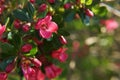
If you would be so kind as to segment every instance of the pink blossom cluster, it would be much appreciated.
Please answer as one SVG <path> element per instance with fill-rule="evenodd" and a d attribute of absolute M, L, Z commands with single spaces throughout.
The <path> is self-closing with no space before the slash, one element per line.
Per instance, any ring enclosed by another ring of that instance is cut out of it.
<path fill-rule="evenodd" d="M 114 19 L 110 19 L 106 20 L 101 20 L 100 23 L 104 25 L 105 25 L 107 32 L 112 32 L 116 29 L 117 29 L 119 25 L 117 21 Z"/>
<path fill-rule="evenodd" d="M 20 65 L 23 73 L 26 80 L 45 80 L 45 77 L 49 78 L 52 79 L 50 78 L 54 78 L 56 77 L 62 73 L 62 69 L 58 67 L 53 63 L 47 60 L 46 55 L 40 55 L 42 54 L 35 56 L 37 57 L 31 58 L 33 57 L 27 57 L 22 54 L 25 54 L 31 51 L 33 47 L 33 45 L 28 43 L 27 43 L 22 46 L 21 47 L 20 51 L 17 55 L 21 57 Z M 39 32 L 39 36 L 45 39 L 51 38 L 53 33 L 56 33 L 57 35 L 58 25 L 56 23 L 52 21 L 52 16 L 47 15 L 45 18 L 39 19 L 38 20 L 35 25 L 34 29 L 38 31 Z M 65 62 L 68 57 L 67 53 L 65 52 L 66 50 L 66 48 L 61 47 L 60 49 L 52 51 L 53 52 L 49 53 L 51 56 L 51 58 L 58 60 L 61 62 Z M 8 73 L 11 73 L 15 67 L 16 66 L 16 62 L 15 61 L 11 62 L 11 63 L 7 65 L 6 70 L 5 72 L 0 72 L 0 80 L 6 80 L 7 78 Z M 13 22 L 15 29 L 19 29 L 24 31 L 22 32 L 26 32 L 30 30 L 30 25 L 26 24 L 23 24 L 20 20 L 16 20 Z M 65 44 L 67 43 L 66 39 L 62 36 L 61 36 L 57 39 L 59 39 L 60 43 L 64 45 Z M 39 46 L 44 45 L 44 43 L 43 43 L 36 38 L 32 38 L 33 41 Z M 5 27 L 6 28 L 3 24 L 3 26 L 0 26 L 0 35 L 2 39 L 2 36 L 5 31 Z M 39 68 L 44 67 L 44 69 L 42 70 Z"/>

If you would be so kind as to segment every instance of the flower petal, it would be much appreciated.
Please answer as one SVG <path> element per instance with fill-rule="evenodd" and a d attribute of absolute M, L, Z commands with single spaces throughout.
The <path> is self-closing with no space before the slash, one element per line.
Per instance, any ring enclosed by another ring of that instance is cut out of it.
<path fill-rule="evenodd" d="M 58 25 L 54 22 L 49 22 L 48 25 L 48 31 L 53 32 L 57 31 L 58 29 Z"/>
<path fill-rule="evenodd" d="M 48 15 L 43 19 L 47 22 L 50 22 L 52 19 L 53 18 L 49 15 Z"/>
<path fill-rule="evenodd" d="M 51 37 L 52 36 L 52 32 L 47 31 L 43 30 L 39 30 L 40 35 L 44 38 L 47 39 Z"/>
<path fill-rule="evenodd" d="M 5 32 L 6 27 L 3 25 L 2 27 L 0 24 L 0 35 L 4 34 L 2 33 Z"/>

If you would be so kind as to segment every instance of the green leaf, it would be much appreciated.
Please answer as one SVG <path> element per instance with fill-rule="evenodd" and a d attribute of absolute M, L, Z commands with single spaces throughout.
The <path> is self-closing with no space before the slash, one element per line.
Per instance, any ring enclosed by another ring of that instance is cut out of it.
<path fill-rule="evenodd" d="M 93 7 L 92 8 L 93 14 L 94 12 L 96 16 L 97 15 L 101 17 L 102 17 L 106 16 L 108 11 L 107 11 L 106 7 L 102 6 L 103 7 L 99 7 L 98 5 Z"/>
<path fill-rule="evenodd" d="M 28 12 L 30 18 L 32 19 L 32 18 L 34 14 L 34 10 L 35 12 L 34 5 L 33 7 L 32 3 L 28 2 L 25 8 L 26 12 Z"/>
<path fill-rule="evenodd" d="M 0 64 L 0 70 L 5 71 L 5 69 L 9 63 L 11 63 L 15 58 L 16 57 L 12 56 L 8 58 L 3 60 Z"/>
<path fill-rule="evenodd" d="M 86 0 L 80 0 L 80 3 L 85 4 Z"/>
<path fill-rule="evenodd" d="M 31 20 L 28 15 L 28 14 L 24 12 L 24 11 L 20 9 L 17 9 L 13 11 L 13 13 L 14 17 L 22 21 L 31 21 Z"/>
<path fill-rule="evenodd" d="M 39 18 L 43 18 L 47 15 L 47 11 L 43 11 L 45 12 L 41 12 L 38 16 Z"/>
<path fill-rule="evenodd" d="M 70 33 L 63 29 L 59 29 L 58 32 L 59 34 L 65 36 L 69 36 L 70 34 Z"/>
<path fill-rule="evenodd" d="M 89 26 L 90 24 L 90 18 L 87 16 L 86 15 L 83 21 L 86 26 Z"/>
<path fill-rule="evenodd" d="M 1 43 L 0 41 L 0 48 L 2 49 L 2 53 L 9 53 L 7 52 L 11 53 L 14 48 L 14 46 L 8 43 Z"/>
<path fill-rule="evenodd" d="M 69 12 L 65 13 L 65 21 L 69 22 L 73 20 L 75 15 L 75 12 L 73 11 L 69 11 L 71 12 L 67 11 Z"/>
<path fill-rule="evenodd" d="M 85 4 L 87 5 L 91 5 L 93 1 L 94 0 L 86 0 Z"/>
<path fill-rule="evenodd" d="M 30 52 L 23 55 L 28 56 L 35 56 L 35 55 L 38 51 L 37 47 L 33 47 L 31 51 L 30 49 Z"/>
<path fill-rule="evenodd" d="M 21 34 L 13 33 L 15 34 L 10 34 L 7 36 L 10 36 L 10 41 L 15 47 L 17 49 L 19 49 L 21 45 L 22 41 L 22 39 L 20 35 Z M 12 38 L 11 36 L 12 35 Z"/>

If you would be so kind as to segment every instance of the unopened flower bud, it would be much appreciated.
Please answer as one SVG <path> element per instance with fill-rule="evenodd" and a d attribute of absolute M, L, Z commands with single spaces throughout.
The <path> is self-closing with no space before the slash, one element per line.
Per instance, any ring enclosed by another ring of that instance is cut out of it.
<path fill-rule="evenodd" d="M 16 19 L 17 20 L 14 20 L 13 24 L 16 29 L 19 29 L 21 26 L 20 21 Z"/>
<path fill-rule="evenodd" d="M 22 52 L 28 52 L 32 49 L 32 45 L 30 44 L 24 44 L 26 45 L 22 46 Z"/>
<path fill-rule="evenodd" d="M 31 3 L 35 3 L 35 0 L 30 0 Z"/>
<path fill-rule="evenodd" d="M 39 67 L 43 64 L 36 58 L 31 58 L 31 62 L 37 67 Z"/>
<path fill-rule="evenodd" d="M 45 4 L 41 4 L 39 7 L 39 12 L 43 12 L 47 9 L 47 5 Z"/>
<path fill-rule="evenodd" d="M 26 24 L 22 26 L 22 28 L 24 32 L 28 32 L 30 29 L 30 25 L 28 24 Z"/>
<path fill-rule="evenodd" d="M 7 73 L 5 72 L 0 72 L 0 80 L 6 80 L 7 78 Z"/>
<path fill-rule="evenodd" d="M 5 70 L 7 73 L 13 72 L 12 71 L 15 67 L 15 63 L 13 62 L 9 64 L 8 64 Z"/>
<path fill-rule="evenodd" d="M 62 44 L 67 44 L 67 42 L 65 38 L 63 37 L 65 36 L 60 36 L 59 39 Z"/>
<path fill-rule="evenodd" d="M 66 3 L 65 5 L 64 3 L 64 8 L 67 9 L 71 8 L 71 3 Z"/>
<path fill-rule="evenodd" d="M 93 17 L 94 15 L 92 11 L 88 9 L 85 9 L 85 14 L 90 17 Z"/>
<path fill-rule="evenodd" d="M 55 3 L 55 0 L 48 0 L 48 2 L 52 4 L 53 3 Z"/>

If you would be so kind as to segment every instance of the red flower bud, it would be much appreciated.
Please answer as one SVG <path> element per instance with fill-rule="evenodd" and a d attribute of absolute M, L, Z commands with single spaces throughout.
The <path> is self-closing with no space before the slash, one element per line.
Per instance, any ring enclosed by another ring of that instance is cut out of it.
<path fill-rule="evenodd" d="M 20 21 L 16 19 L 17 20 L 14 20 L 13 24 L 16 29 L 19 29 L 21 26 Z"/>
<path fill-rule="evenodd" d="M 32 45 L 30 44 L 24 44 L 26 45 L 22 46 L 22 52 L 28 52 L 32 49 Z"/>
<path fill-rule="evenodd" d="M 25 26 L 24 24 L 22 28 L 24 32 L 28 32 L 30 28 L 31 27 L 27 24 L 25 24 Z"/>
<path fill-rule="evenodd" d="M 71 3 L 66 3 L 65 5 L 64 3 L 64 8 L 67 9 L 71 8 Z"/>
<path fill-rule="evenodd" d="M 7 73 L 3 72 L 0 72 L 0 80 L 6 80 L 7 78 Z"/>
<path fill-rule="evenodd" d="M 35 3 L 35 0 L 30 0 L 31 3 Z"/>
<path fill-rule="evenodd" d="M 93 12 L 91 10 L 87 9 L 85 9 L 85 12 L 87 16 L 92 17 L 94 16 Z"/>
<path fill-rule="evenodd" d="M 39 67 L 43 64 L 36 58 L 31 58 L 31 62 L 37 67 Z"/>
<path fill-rule="evenodd" d="M 47 5 L 45 4 L 41 4 L 39 7 L 39 12 L 43 12 L 47 9 Z"/>
<path fill-rule="evenodd" d="M 8 64 L 5 70 L 7 73 L 13 72 L 12 71 L 15 67 L 15 63 L 13 62 L 9 64 Z"/>
<path fill-rule="evenodd" d="M 67 42 L 65 38 L 63 37 L 65 36 L 60 36 L 59 39 L 62 44 L 67 44 Z"/>
<path fill-rule="evenodd" d="M 48 0 L 49 3 L 55 3 L 55 0 Z"/>

